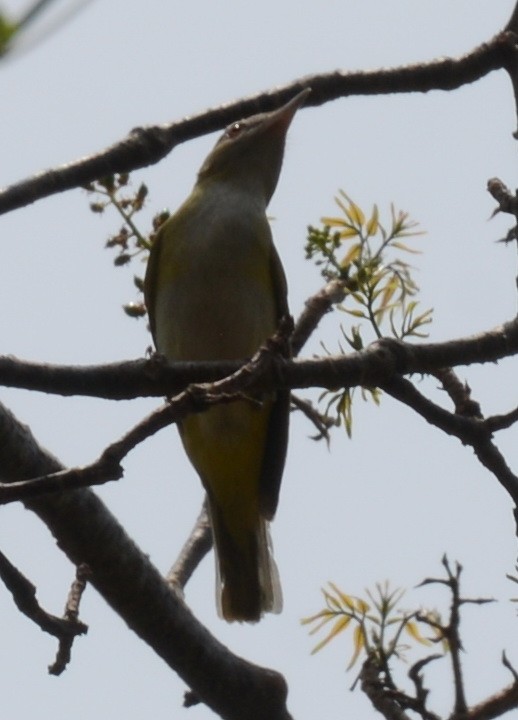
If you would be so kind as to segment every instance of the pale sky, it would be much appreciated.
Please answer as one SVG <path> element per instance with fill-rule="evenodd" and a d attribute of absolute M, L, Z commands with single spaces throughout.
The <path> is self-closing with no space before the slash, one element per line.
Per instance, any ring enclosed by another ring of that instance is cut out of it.
<path fill-rule="evenodd" d="M 507 601 L 517 590 L 504 577 L 514 569 L 516 554 L 512 509 L 504 492 L 460 442 L 442 435 L 386 396 L 379 407 L 357 401 L 352 441 L 341 428 L 334 430 L 330 449 L 309 439 L 314 429 L 295 414 L 279 509 L 272 532 L 285 598 L 284 612 L 255 626 L 226 625 L 215 613 L 213 557 L 207 557 L 187 588 L 187 602 L 212 632 L 238 654 L 284 673 L 290 687 L 288 706 L 296 720 L 353 718 L 367 720 L 376 715 L 360 691 L 349 692 L 356 672 L 344 672 L 352 650 L 348 634 L 311 658 L 314 641 L 298 621 L 322 608 L 320 588 L 330 580 L 353 595 L 385 579 L 410 590 L 401 606 L 436 605 L 445 612 L 450 597 L 431 589 L 411 590 L 423 577 L 440 574 L 442 553 L 463 563 L 466 595 L 499 597 L 499 604 L 465 609 L 464 629 L 467 700 L 474 704 L 511 681 L 499 660 L 504 647 L 517 668 L 515 607 Z M 505 26 L 514 0 L 342 0 L 264 0 L 260 3 L 152 0 L 147 3 L 128 2 L 92 2 L 46 41 L 2 63 L 1 186 L 104 148 L 138 125 L 166 122 L 318 72 L 386 67 L 467 52 Z M 516 249 L 495 244 L 511 224 L 506 217 L 488 221 L 494 205 L 485 188 L 488 178 L 498 176 L 512 188 L 517 186 L 514 106 L 508 77 L 496 73 L 455 93 L 432 92 L 425 95 L 343 99 L 299 112 L 290 131 L 282 175 L 270 209 L 275 239 L 288 276 L 291 311 L 298 316 L 306 298 L 323 284 L 317 269 L 303 259 L 306 227 L 335 212 L 333 197 L 341 187 L 368 210 L 375 201 L 386 218 L 392 201 L 418 221 L 427 234 L 415 241 L 424 254 L 411 258 L 421 290 L 422 308 L 435 307 L 430 339 L 443 340 L 485 330 L 513 317 L 516 310 Z M 89 213 L 87 195 L 78 189 L 2 217 L 0 352 L 29 360 L 81 364 L 141 358 L 151 342 L 144 323 L 125 318 L 119 307 L 135 297 L 131 279 L 137 267 L 115 269 L 103 243 L 120 225 L 114 213 L 101 218 Z M 181 709 L 185 685 L 120 620 L 90 587 L 80 609 L 89 634 L 75 643 L 71 665 L 60 679 L 46 675 L 56 644 L 17 612 L 7 591 L 0 589 L 1 687 L 3 716 L 15 720 L 42 715 L 62 720 L 73 715 L 79 720 L 212 718 L 208 708 Z M 125 463 L 125 479 L 96 490 L 162 572 L 168 571 L 198 512 L 202 497 L 200 484 L 171 428 L 134 450 Z M 0 397 L 31 428 L 38 440 L 68 466 L 86 463 L 160 402 L 152 400 L 114 403 L 91 399 L 68 399 L 2 389 Z M 40 602 L 50 611 L 60 615 L 74 571 L 39 520 L 18 506 L 1 508 L 0 548 L 37 585 Z M 134 184 L 145 182 L 151 191 L 141 227 L 162 207 L 175 208 L 190 190 L 200 164 L 215 140 L 216 135 L 181 146 L 157 166 L 134 173 Z M 494 366 L 458 370 L 487 414 L 506 412 L 518 404 L 513 361 Z M 339 323 L 350 324 L 348 316 L 334 312 L 315 335 L 305 354 L 339 350 Z M 427 673 L 434 711 L 448 713 L 451 697 L 447 659 Z M 515 472 L 518 460 L 514 428 L 496 438 Z M 16 12 L 26 4 L 12 0 L 1 6 Z M 422 390 L 445 402 L 427 381 Z"/>

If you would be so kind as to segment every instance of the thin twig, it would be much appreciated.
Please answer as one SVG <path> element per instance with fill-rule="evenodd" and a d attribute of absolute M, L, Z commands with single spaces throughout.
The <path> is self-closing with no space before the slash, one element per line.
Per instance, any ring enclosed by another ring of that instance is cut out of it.
<path fill-rule="evenodd" d="M 172 585 L 175 589 L 182 591 L 190 578 L 201 561 L 210 550 L 213 544 L 211 524 L 209 518 L 207 501 L 205 500 L 199 515 L 194 526 L 177 559 L 168 573 L 166 577 L 167 582 Z"/>
<path fill-rule="evenodd" d="M 59 640 L 58 651 L 55 662 L 49 668 L 49 674 L 61 674 L 70 660 L 71 649 L 75 638 L 87 632 L 88 627 L 78 619 L 78 612 L 72 614 L 65 612 L 64 618 L 59 618 L 45 611 L 39 604 L 36 598 L 36 588 L 7 558 L 4 554 L 0 552 L 0 577 L 6 587 L 11 593 L 14 601 L 18 609 L 41 629 Z M 78 578 L 83 571 L 78 568 Z M 78 610 L 78 601 L 75 606 Z"/>
<path fill-rule="evenodd" d="M 486 699 L 480 703 L 470 708 L 468 716 L 469 720 L 492 720 L 499 717 L 512 710 L 518 708 L 518 675 L 516 671 L 510 663 L 504 651 L 502 658 L 502 663 L 512 674 L 514 682 L 506 688 Z"/>
<path fill-rule="evenodd" d="M 85 564 L 80 564 L 76 570 L 76 576 L 71 586 L 64 612 L 64 620 L 74 626 L 83 626 L 79 621 L 79 609 L 81 600 L 87 584 L 87 581 L 91 574 L 90 568 Z M 58 676 L 63 672 L 70 661 L 72 647 L 75 636 L 60 636 L 57 654 L 54 663 L 48 668 L 49 674 Z"/>
<path fill-rule="evenodd" d="M 270 372 L 274 375 L 278 353 L 285 353 L 288 332 L 292 329 L 288 321 L 280 327 L 278 332 L 261 347 L 251 360 L 240 367 L 231 375 L 213 383 L 194 384 L 143 419 L 119 439 L 107 446 L 97 460 L 87 466 L 54 472 L 40 477 L 0 485 L 0 505 L 50 492 L 76 489 L 101 484 L 123 477 L 122 461 L 126 455 L 140 443 L 160 430 L 192 413 L 201 412 L 212 405 L 233 402 L 237 399 L 247 399 L 253 402 L 259 402 L 245 394 L 264 374 Z"/>
<path fill-rule="evenodd" d="M 311 437 L 311 439 L 316 440 L 324 439 L 329 447 L 330 439 L 329 429 L 332 427 L 337 425 L 337 421 L 333 418 L 322 414 L 308 401 L 292 394 L 291 397 L 291 402 L 294 407 L 303 413 L 306 417 L 315 427 L 317 431 L 317 435 Z"/>
<path fill-rule="evenodd" d="M 291 340 L 293 355 L 297 356 L 324 316 L 331 310 L 333 306 L 343 301 L 345 294 L 345 290 L 344 283 L 340 280 L 333 280 L 328 283 L 319 291 L 307 300 L 303 311 L 297 320 Z"/>
<path fill-rule="evenodd" d="M 462 416 L 450 413 L 424 397 L 407 379 L 395 377 L 380 386 L 387 393 L 410 407 L 419 414 L 431 424 L 439 428 L 444 432 L 458 438 L 463 444 L 471 446 L 482 464 L 491 471 L 511 497 L 516 509 L 518 506 L 518 478 L 509 468 L 504 458 L 491 439 L 490 426 L 486 427 L 484 420 Z"/>

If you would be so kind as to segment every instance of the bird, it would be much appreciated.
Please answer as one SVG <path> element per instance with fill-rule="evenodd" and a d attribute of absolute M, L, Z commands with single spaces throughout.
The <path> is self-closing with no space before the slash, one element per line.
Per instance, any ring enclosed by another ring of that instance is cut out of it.
<path fill-rule="evenodd" d="M 169 361 L 220 361 L 250 358 L 277 329 L 282 318 L 288 315 L 287 284 L 281 261 L 274 245 L 266 209 L 278 183 L 283 158 L 287 132 L 293 118 L 311 90 L 307 87 L 277 109 L 230 123 L 202 165 L 192 191 L 182 205 L 160 226 L 151 248 L 144 283 L 144 293 L 151 331 L 157 352 Z M 267 612 L 280 613 L 283 603 L 278 571 L 273 556 L 268 526 L 276 511 L 287 449 L 290 393 L 283 389 L 218 405 L 180 420 L 179 431 L 183 446 L 206 491 L 216 559 L 216 602 L 219 615 L 229 622 L 256 622 Z"/>

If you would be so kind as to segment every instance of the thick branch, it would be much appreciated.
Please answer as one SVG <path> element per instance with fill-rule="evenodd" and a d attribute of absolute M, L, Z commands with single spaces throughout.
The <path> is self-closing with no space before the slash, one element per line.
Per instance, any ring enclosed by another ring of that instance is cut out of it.
<path fill-rule="evenodd" d="M 396 373 L 401 375 L 432 373 L 443 368 L 493 362 L 518 353 L 518 318 L 493 329 L 473 336 L 439 343 L 410 344 L 388 338 L 374 343 L 365 350 L 357 353 L 321 358 L 289 361 L 278 359 L 262 372 L 260 380 L 254 385 L 254 389 L 269 389 L 281 385 L 292 389 L 318 387 L 331 389 L 364 386 L 379 386 Z M 191 362 L 168 364 L 158 358 L 83 367 L 49 365 L 18 360 L 4 355 L 0 360 L 0 385 L 63 395 L 80 395 L 120 400 L 141 397 L 172 395 L 182 390 L 191 383 L 213 382 L 236 372 L 244 361 L 195 363 Z"/>
<path fill-rule="evenodd" d="M 511 32 L 504 32 L 460 58 L 446 58 L 389 70 L 383 69 L 367 72 L 347 72 L 339 71 L 308 76 L 270 92 L 260 94 L 212 109 L 170 124 L 134 129 L 125 139 L 98 153 L 60 167 L 43 172 L 0 191 L 0 214 L 21 207 L 48 196 L 81 186 L 112 173 L 127 172 L 156 163 L 164 157 L 178 144 L 220 129 L 237 118 L 272 109 L 280 105 L 305 87 L 311 87 L 313 91 L 305 105 L 319 106 L 331 100 L 352 95 L 368 95 L 452 90 L 473 82 L 500 68 L 505 68 L 512 74 L 516 64 L 516 36 Z"/>
<path fill-rule="evenodd" d="M 74 564 L 86 563 L 92 572 L 90 581 L 113 608 L 138 635 L 183 678 L 199 698 L 223 718 L 261 720 L 266 717 L 276 720 L 290 720 L 285 706 L 286 684 L 282 676 L 273 671 L 253 665 L 233 655 L 211 635 L 192 615 L 181 599 L 174 593 L 148 559 L 133 542 L 99 499 L 89 489 L 55 493 L 26 503 L 47 525 L 55 537 L 59 546 Z M 28 429 L 16 421 L 10 413 L 0 406 L 0 478 L 3 482 L 16 481 L 64 469 L 58 460 L 38 446 Z"/>
<path fill-rule="evenodd" d="M 374 658 L 369 658 L 363 665 L 360 675 L 361 687 L 362 691 L 366 694 L 373 706 L 379 712 L 388 720 L 410 720 L 410 716 L 405 712 L 396 699 L 392 698 L 385 690 L 385 685 L 380 675 L 380 668 Z"/>
<path fill-rule="evenodd" d="M 23 481 L 0 484 L 0 503 L 4 503 L 27 498 L 58 490 L 68 490 L 86 487 L 118 479 L 123 477 L 122 460 L 137 445 L 163 428 L 182 419 L 187 415 L 205 410 L 211 405 L 232 402 L 241 397 L 250 397 L 247 393 L 250 387 L 255 387 L 263 376 L 275 362 L 279 355 L 285 351 L 286 339 L 285 333 L 292 324 L 282 325 L 278 332 L 261 347 L 251 360 L 240 367 L 231 375 L 213 383 L 193 384 L 142 420 L 120 438 L 107 446 L 96 461 L 84 467 L 61 470 Z"/>

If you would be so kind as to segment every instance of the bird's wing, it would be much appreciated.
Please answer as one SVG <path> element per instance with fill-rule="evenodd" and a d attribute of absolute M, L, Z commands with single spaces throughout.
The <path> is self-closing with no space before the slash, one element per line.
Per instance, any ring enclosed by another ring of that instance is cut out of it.
<path fill-rule="evenodd" d="M 274 402 L 271 409 L 260 480 L 260 505 L 261 513 L 266 519 L 271 520 L 275 514 L 278 502 L 281 482 L 285 461 L 287 447 L 290 404 L 290 390 L 281 389 L 276 391 Z M 278 322 L 288 313 L 287 290 L 287 284 L 283 268 L 276 250 L 272 243 L 271 268 L 276 304 Z"/>

